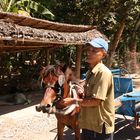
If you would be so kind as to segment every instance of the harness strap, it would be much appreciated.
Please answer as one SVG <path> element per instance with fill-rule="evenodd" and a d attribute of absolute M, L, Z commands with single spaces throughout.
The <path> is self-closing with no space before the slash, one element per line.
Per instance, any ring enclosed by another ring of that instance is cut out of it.
<path fill-rule="evenodd" d="M 70 97 L 74 97 L 72 98 L 77 99 L 78 97 L 76 91 L 74 87 L 77 87 L 81 89 L 82 91 L 83 89 L 80 85 L 76 84 L 73 84 L 71 81 L 69 85 L 70 85 Z"/>
<path fill-rule="evenodd" d="M 77 104 L 73 104 L 62 109 L 58 109 L 54 106 L 56 105 L 54 103 L 52 107 L 51 107 L 49 112 L 51 113 L 55 113 L 64 115 L 68 115 L 70 113 L 77 107 L 78 107 L 80 106 L 76 103 Z M 77 99 L 78 97 L 78 96 L 74 87 L 76 86 L 81 88 L 82 89 L 79 85 L 75 84 L 72 84 L 70 81 L 70 97 L 74 97 L 72 98 Z M 58 99 L 57 101 L 59 101 Z"/>
<path fill-rule="evenodd" d="M 73 104 L 69 106 L 68 106 L 63 109 L 58 109 L 54 106 L 50 107 L 49 113 L 52 114 L 56 114 L 54 113 L 58 114 L 67 115 L 69 114 L 75 109 L 76 105 L 77 104 Z"/>

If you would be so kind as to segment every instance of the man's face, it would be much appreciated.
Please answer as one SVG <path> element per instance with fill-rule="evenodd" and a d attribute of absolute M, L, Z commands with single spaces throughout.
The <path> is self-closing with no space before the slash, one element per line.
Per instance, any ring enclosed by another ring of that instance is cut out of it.
<path fill-rule="evenodd" d="M 105 51 L 101 48 L 96 48 L 89 45 L 88 47 L 87 45 L 87 62 L 92 65 L 94 65 L 101 61 L 105 54 Z"/>

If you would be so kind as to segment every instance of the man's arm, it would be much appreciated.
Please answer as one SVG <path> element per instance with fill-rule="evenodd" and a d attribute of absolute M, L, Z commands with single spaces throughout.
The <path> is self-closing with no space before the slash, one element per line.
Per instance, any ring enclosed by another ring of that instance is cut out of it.
<path fill-rule="evenodd" d="M 93 98 L 91 99 L 77 99 L 77 103 L 78 102 L 80 106 L 87 107 L 95 107 L 99 105 L 100 105 L 101 101 L 100 99 Z"/>
<path fill-rule="evenodd" d="M 94 98 L 88 99 L 78 99 L 70 98 L 66 98 L 62 100 L 62 103 L 67 106 L 73 104 L 79 104 L 80 106 L 87 107 L 94 107 L 100 105 L 100 104 L 102 100 Z"/>

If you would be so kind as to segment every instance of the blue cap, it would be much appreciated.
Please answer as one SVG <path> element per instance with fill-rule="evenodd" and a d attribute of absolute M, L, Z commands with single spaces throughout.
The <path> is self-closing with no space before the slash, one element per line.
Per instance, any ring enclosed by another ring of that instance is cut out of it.
<path fill-rule="evenodd" d="M 94 47 L 97 48 L 103 48 L 107 53 L 108 49 L 108 42 L 103 39 L 104 38 L 96 38 L 87 43 L 88 44 L 89 44 Z"/>

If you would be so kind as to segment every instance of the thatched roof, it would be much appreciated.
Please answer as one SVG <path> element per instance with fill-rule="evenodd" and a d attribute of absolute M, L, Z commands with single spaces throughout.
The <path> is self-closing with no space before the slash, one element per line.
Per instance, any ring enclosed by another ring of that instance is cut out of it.
<path fill-rule="evenodd" d="M 91 26 L 75 25 L 59 23 L 49 21 L 45 20 L 28 17 L 23 16 L 15 14 L 7 13 L 0 13 L 0 52 L 7 51 L 17 50 L 17 51 L 33 49 L 38 49 L 44 47 L 53 47 L 63 45 L 68 45 L 72 44 L 77 45 L 82 45 L 89 40 L 93 39 L 91 38 L 100 37 L 98 36 L 108 39 L 96 29 L 95 26 Z"/>

